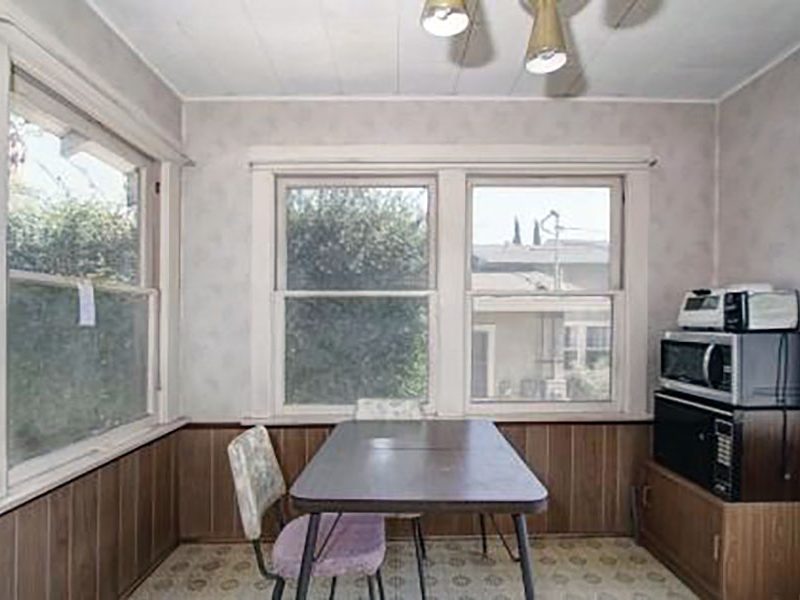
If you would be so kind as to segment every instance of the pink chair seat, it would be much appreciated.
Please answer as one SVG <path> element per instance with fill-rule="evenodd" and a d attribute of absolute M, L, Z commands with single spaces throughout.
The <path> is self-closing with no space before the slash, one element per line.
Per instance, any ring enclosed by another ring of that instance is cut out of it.
<path fill-rule="evenodd" d="M 327 577 L 374 575 L 383 563 L 385 552 L 385 533 L 384 520 L 382 516 L 370 514 L 343 514 L 326 545 L 322 548 L 336 520 L 336 514 L 322 514 L 317 541 L 317 554 L 321 551 L 321 556 L 314 562 L 312 576 Z M 273 571 L 283 579 L 296 579 L 299 575 L 309 519 L 307 515 L 293 520 L 281 531 L 273 547 L 272 555 Z"/>

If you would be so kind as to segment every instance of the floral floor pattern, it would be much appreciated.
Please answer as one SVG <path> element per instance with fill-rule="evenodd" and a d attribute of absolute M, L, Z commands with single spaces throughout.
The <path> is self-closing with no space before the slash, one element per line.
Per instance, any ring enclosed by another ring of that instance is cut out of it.
<path fill-rule="evenodd" d="M 695 595 L 647 551 L 626 538 L 549 538 L 532 541 L 537 600 L 625 600 L 696 599 Z M 182 545 L 132 595 L 133 600 L 232 599 L 269 599 L 272 584 L 261 579 L 256 567 L 251 546 L 244 544 Z M 429 600 L 517 600 L 523 597 L 519 566 L 511 561 L 498 542 L 491 546 L 489 559 L 482 557 L 478 540 L 428 540 L 427 586 Z M 390 542 L 383 573 L 387 600 L 411 600 L 420 598 L 412 543 Z M 369 597 L 364 579 L 349 579 L 338 582 L 336 598 L 340 600 L 365 600 Z M 309 597 L 315 600 L 328 600 L 329 581 L 314 580 Z M 287 585 L 284 600 L 294 600 L 294 586 Z"/>

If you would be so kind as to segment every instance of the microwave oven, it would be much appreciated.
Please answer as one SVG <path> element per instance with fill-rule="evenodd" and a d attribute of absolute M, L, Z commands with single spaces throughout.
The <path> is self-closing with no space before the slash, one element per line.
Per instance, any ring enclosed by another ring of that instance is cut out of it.
<path fill-rule="evenodd" d="M 761 333 L 736 333 L 689 331 L 669 331 L 662 334 L 660 345 L 660 386 L 665 389 L 680 392 L 730 405 L 746 407 L 795 406 L 800 405 L 800 334 L 785 332 Z"/>

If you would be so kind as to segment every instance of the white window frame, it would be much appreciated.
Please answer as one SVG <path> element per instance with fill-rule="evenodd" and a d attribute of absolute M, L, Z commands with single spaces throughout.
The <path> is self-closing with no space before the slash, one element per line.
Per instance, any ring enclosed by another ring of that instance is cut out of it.
<path fill-rule="evenodd" d="M 586 357 L 588 352 L 594 350 L 600 350 L 613 351 L 613 326 L 611 331 L 612 341 L 610 345 L 598 348 L 591 348 L 587 345 L 588 335 L 588 329 L 592 327 L 598 327 L 607 328 L 606 323 L 597 321 L 584 321 L 578 322 L 565 320 L 565 327 L 577 328 L 580 332 L 578 339 L 581 341 L 577 346 L 564 346 L 564 352 L 572 351 L 576 352 L 576 362 L 581 365 L 585 365 L 587 361 Z"/>
<path fill-rule="evenodd" d="M 180 170 L 188 161 L 180 151 L 180 143 L 162 132 L 93 73 L 75 67 L 69 55 L 59 55 L 50 49 L 58 45 L 58 39 L 31 33 L 17 23 L 23 16 L 12 10 L 9 19 L 0 25 L 0 115 L 8 122 L 11 105 L 11 79 L 12 63 L 64 98 L 68 103 L 93 116 L 100 125 L 93 133 L 107 147 L 128 159 L 126 143 L 134 145 L 152 159 L 142 170 L 141 193 L 154 201 L 143 203 L 142 210 L 156 210 L 156 219 L 142 217 L 150 226 L 140 237 L 148 236 L 159 249 L 157 258 L 150 253 L 150 242 L 141 257 L 150 267 L 151 280 L 139 282 L 147 288 L 97 282 L 97 289 L 107 285 L 133 293 L 142 293 L 148 298 L 149 318 L 148 412 L 147 417 L 28 461 L 9 469 L 7 452 L 6 369 L 6 300 L 0 301 L 0 514 L 136 448 L 183 426 L 189 421 L 183 417 L 178 385 L 178 355 L 180 207 Z M 6 247 L 8 187 L 8 128 L 3 126 L 0 141 L 0 247 Z M 11 273 L 11 277 L 40 278 L 48 284 L 75 286 L 75 280 L 32 273 Z M 0 252 L 0 273 L 6 273 L 6 253 Z M 0 297 L 6 298 L 6 277 L 0 277 Z M 103 137 L 105 131 L 118 133 L 120 137 L 111 134 Z M 160 193 L 154 188 L 159 181 Z"/>
<path fill-rule="evenodd" d="M 601 177 L 576 175 L 566 176 L 537 175 L 525 177 L 514 176 L 468 177 L 467 204 L 468 230 L 466 260 L 471 280 L 473 192 L 476 187 L 527 188 L 543 187 L 596 188 L 609 188 L 611 197 L 610 208 L 610 275 L 608 288 L 595 291 L 590 290 L 579 292 L 482 289 L 469 284 L 466 291 L 467 301 L 467 313 L 466 326 L 469 331 L 472 327 L 473 302 L 481 298 L 555 298 L 605 297 L 611 300 L 612 326 L 611 396 L 608 401 L 531 401 L 519 398 L 507 399 L 501 397 L 483 398 L 469 398 L 467 413 L 477 415 L 513 414 L 522 411 L 567 412 L 620 412 L 624 404 L 619 381 L 624 377 L 623 358 L 626 341 L 621 333 L 624 329 L 626 291 L 623 285 L 624 228 L 625 208 L 622 177 L 616 176 Z M 471 346 L 466 353 L 471 358 Z M 467 374 L 471 379 L 471 369 Z"/>
<path fill-rule="evenodd" d="M 274 330 L 272 352 L 273 392 L 276 413 L 284 415 L 315 415 L 321 412 L 345 416 L 353 414 L 354 406 L 346 405 L 303 405 L 286 403 L 285 386 L 285 304 L 287 299 L 314 298 L 407 298 L 428 299 L 428 396 L 418 399 L 428 411 L 431 391 L 435 386 L 436 369 L 432 367 L 433 358 L 437 355 L 436 340 L 437 320 L 437 263 L 436 259 L 437 221 L 436 180 L 430 174 L 390 176 L 342 176 L 304 177 L 280 176 L 276 179 L 275 274 L 272 317 Z M 427 289 L 402 291 L 384 290 L 287 290 L 288 265 L 287 261 L 286 194 L 289 187 L 306 186 L 311 187 L 316 184 L 334 187 L 363 186 L 387 187 L 398 186 L 426 187 L 428 191 L 428 210 L 427 214 L 429 275 Z"/>
<path fill-rule="evenodd" d="M 390 176 L 433 174 L 437 179 L 438 232 L 436 261 L 438 266 L 436 352 L 430 358 L 433 380 L 429 387 L 432 412 L 438 417 L 492 416 L 509 420 L 639 420 L 648 418 L 647 405 L 647 275 L 651 153 L 648 147 L 488 145 L 385 145 L 377 146 L 252 146 L 249 155 L 252 181 L 251 338 L 251 394 L 249 412 L 243 419 L 244 423 L 336 422 L 349 417 L 352 410 L 311 410 L 302 414 L 287 414 L 275 396 L 276 337 L 275 290 L 277 179 L 284 176 Z M 546 177 L 620 178 L 626 203 L 624 218 L 625 252 L 622 258 L 622 288 L 625 292 L 615 305 L 620 317 L 617 386 L 618 402 L 594 408 L 582 403 L 559 402 L 556 406 L 486 406 L 477 411 L 470 401 L 469 354 L 471 331 L 466 325 L 468 317 L 467 293 L 469 265 L 468 177 L 513 178 Z"/>
<path fill-rule="evenodd" d="M 119 436 L 129 437 L 134 432 L 150 429 L 158 423 L 157 391 L 159 366 L 158 350 L 159 292 L 153 285 L 156 276 L 154 259 L 155 231 L 158 224 L 158 216 L 154 211 L 156 199 L 153 193 L 157 165 L 151 160 L 107 135 L 101 129 L 93 127 L 68 107 L 22 80 L 10 94 L 10 113 L 23 109 L 24 118 L 32 115 L 37 120 L 57 120 L 72 131 L 81 131 L 92 142 L 86 150 L 102 161 L 112 156 L 116 167 L 132 169 L 137 175 L 137 211 L 138 257 L 137 280 L 135 284 L 99 281 L 93 281 L 95 291 L 138 296 L 146 299 L 148 315 L 147 331 L 148 341 L 146 373 L 147 391 L 145 415 L 106 432 L 44 453 L 13 466 L 8 464 L 8 486 L 13 487 L 44 474 L 55 465 L 66 465 L 93 451 Z M 9 280 L 76 290 L 81 278 L 36 272 L 9 270 L 8 275 Z"/>

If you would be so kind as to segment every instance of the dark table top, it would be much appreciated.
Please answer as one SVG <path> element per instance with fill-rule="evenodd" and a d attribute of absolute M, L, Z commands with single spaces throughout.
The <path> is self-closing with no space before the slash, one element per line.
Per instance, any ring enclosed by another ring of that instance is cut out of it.
<path fill-rule="evenodd" d="M 533 513 L 546 509 L 548 492 L 492 422 L 481 420 L 456 421 L 349 421 L 338 426 L 292 486 L 290 494 L 296 508 L 308 512 L 452 512 Z"/>

